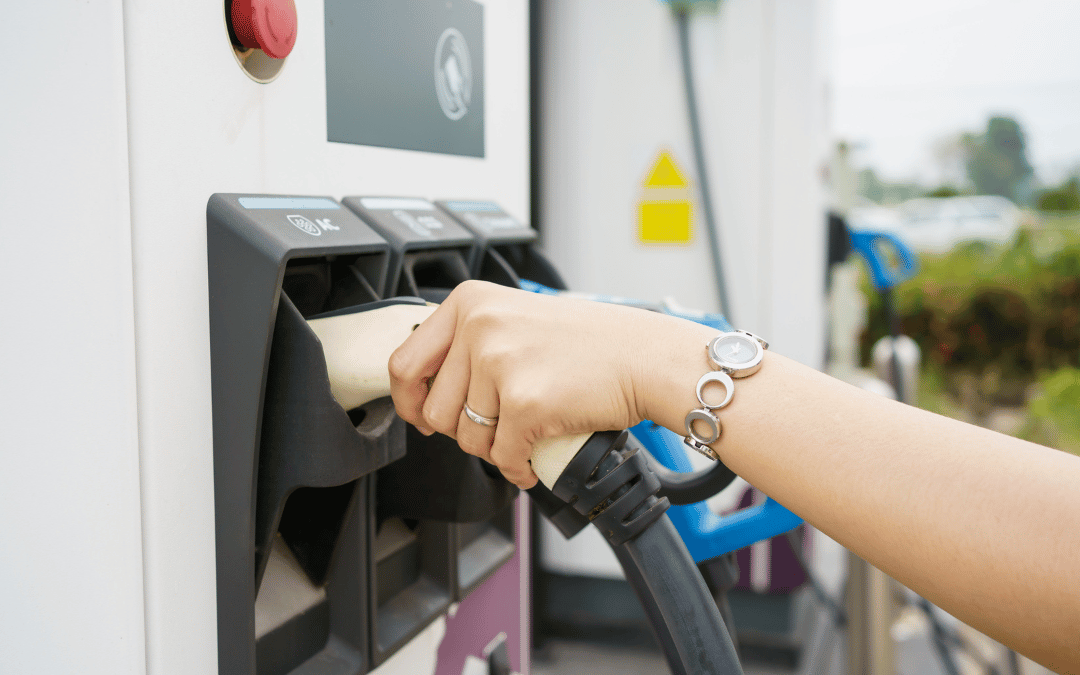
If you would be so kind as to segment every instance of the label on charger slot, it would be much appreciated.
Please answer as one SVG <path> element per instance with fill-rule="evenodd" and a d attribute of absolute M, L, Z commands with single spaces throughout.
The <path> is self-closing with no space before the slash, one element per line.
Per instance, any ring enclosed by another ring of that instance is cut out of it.
<path fill-rule="evenodd" d="M 337 210 L 342 207 L 333 200 L 328 198 L 306 197 L 239 197 L 237 201 L 244 208 L 250 210 L 278 209 L 297 210 Z"/>
<path fill-rule="evenodd" d="M 506 242 L 527 242 L 536 238 L 537 232 L 507 213 L 496 203 L 488 201 L 454 200 L 437 201 L 439 206 L 483 240 L 495 243 Z"/>
<path fill-rule="evenodd" d="M 441 221 L 434 217 L 429 215 L 415 216 L 404 210 L 396 209 L 392 213 L 398 220 L 418 235 L 429 238 L 433 238 L 436 231 L 443 228 Z"/>
<path fill-rule="evenodd" d="M 488 216 L 475 213 L 465 213 L 461 217 L 469 224 L 486 233 L 490 233 L 502 230 L 516 230 L 523 226 L 510 216 Z"/>
<path fill-rule="evenodd" d="M 395 210 L 430 211 L 436 210 L 434 204 L 426 200 L 414 198 L 372 197 L 359 199 L 361 204 L 365 209 L 374 210 Z"/>
<path fill-rule="evenodd" d="M 422 248 L 440 245 L 472 245 L 475 238 L 473 234 L 429 201 L 421 198 L 397 197 L 349 197 L 344 200 L 345 205 L 366 221 L 377 231 L 402 248 Z"/>
<path fill-rule="evenodd" d="M 302 250 L 308 248 L 357 248 L 364 249 L 377 248 L 386 249 L 386 242 L 369 226 L 334 200 L 328 197 L 287 195 L 220 195 L 237 217 L 291 249 Z"/>

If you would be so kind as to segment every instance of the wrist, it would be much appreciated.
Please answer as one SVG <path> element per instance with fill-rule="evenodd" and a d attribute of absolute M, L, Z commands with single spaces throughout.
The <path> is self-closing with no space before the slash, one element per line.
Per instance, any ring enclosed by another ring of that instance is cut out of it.
<path fill-rule="evenodd" d="M 718 333 L 715 329 L 686 320 L 657 314 L 657 330 L 651 333 L 639 353 L 646 355 L 640 362 L 635 390 L 639 410 L 642 416 L 681 435 L 685 434 L 684 423 L 687 413 L 699 406 L 695 393 L 696 385 L 701 376 L 712 368 L 706 354 L 705 345 Z"/>
<path fill-rule="evenodd" d="M 637 387 L 644 417 L 683 437 L 687 435 L 686 423 L 688 414 L 706 407 L 698 397 L 698 385 L 705 375 L 714 375 L 704 389 L 704 400 L 718 407 L 727 397 L 727 383 L 720 383 L 722 372 L 708 356 L 706 346 L 721 333 L 713 328 L 665 316 L 668 321 L 663 331 L 651 335 L 653 342 L 643 346 L 643 352 L 653 357 L 643 364 Z M 774 354 L 766 350 L 760 353 L 760 373 L 752 360 L 736 359 L 749 366 L 730 371 L 734 389 L 729 404 L 708 411 L 717 422 L 721 434 L 707 446 L 726 463 L 739 455 L 739 449 L 755 432 L 756 416 L 753 411 L 762 409 L 762 396 L 768 397 L 769 381 L 777 375 L 776 369 L 782 365 Z M 694 428 L 703 436 L 710 425 L 700 420 Z M 708 449 L 697 451 L 710 455 Z"/>

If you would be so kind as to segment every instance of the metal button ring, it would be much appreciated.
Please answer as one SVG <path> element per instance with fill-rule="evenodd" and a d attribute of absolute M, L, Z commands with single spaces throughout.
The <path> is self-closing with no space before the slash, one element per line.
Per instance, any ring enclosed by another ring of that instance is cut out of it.
<path fill-rule="evenodd" d="M 734 391 L 734 384 L 732 379 L 728 374 L 721 371 L 710 371 L 701 377 L 697 384 L 696 391 L 697 397 L 704 410 L 714 410 L 722 408 L 729 404 L 732 399 Z M 725 388 L 725 397 L 721 403 L 714 405 L 707 403 L 704 398 L 704 387 L 711 382 L 718 382 Z"/>
<path fill-rule="evenodd" d="M 721 432 L 721 424 L 719 420 L 713 413 L 706 409 L 694 409 L 686 416 L 685 421 L 687 436 L 701 444 L 706 445 L 716 441 L 719 437 Z M 697 433 L 694 427 L 694 423 L 699 421 L 703 422 L 710 428 L 710 436 L 703 436 Z"/>
<path fill-rule="evenodd" d="M 692 449 L 710 459 L 716 461 L 720 461 L 720 457 L 718 455 L 710 446 L 702 444 L 692 438 L 683 438 L 685 444 Z"/>
<path fill-rule="evenodd" d="M 743 330 L 739 330 L 735 332 L 740 332 L 754 339 L 761 345 L 763 349 L 768 350 L 769 348 L 769 343 L 760 337 L 748 331 Z"/>

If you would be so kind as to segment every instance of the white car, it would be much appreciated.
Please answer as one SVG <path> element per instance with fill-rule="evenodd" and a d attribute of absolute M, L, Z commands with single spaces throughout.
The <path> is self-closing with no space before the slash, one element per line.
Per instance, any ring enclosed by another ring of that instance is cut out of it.
<path fill-rule="evenodd" d="M 1010 200 L 997 196 L 969 196 L 945 198 L 925 198 L 909 200 L 894 208 L 868 207 L 854 209 L 848 219 L 851 230 L 873 230 L 891 232 L 899 237 L 913 249 L 921 252 L 944 253 L 962 241 L 981 241 L 999 244 L 1007 243 L 1020 227 L 1021 212 Z"/>

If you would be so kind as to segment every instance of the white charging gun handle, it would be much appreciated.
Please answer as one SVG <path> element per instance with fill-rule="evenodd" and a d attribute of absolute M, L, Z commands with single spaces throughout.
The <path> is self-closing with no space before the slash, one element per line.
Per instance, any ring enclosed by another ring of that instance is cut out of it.
<path fill-rule="evenodd" d="M 312 319 L 307 322 L 322 343 L 333 397 L 348 411 L 371 401 L 390 394 L 388 363 L 391 354 L 411 334 L 414 329 L 434 312 L 438 305 L 403 304 L 384 306 L 356 313 Z M 576 435 L 542 440 L 534 445 L 531 461 L 534 472 L 547 487 L 552 488 L 566 467 L 592 434 L 585 433 Z"/>

